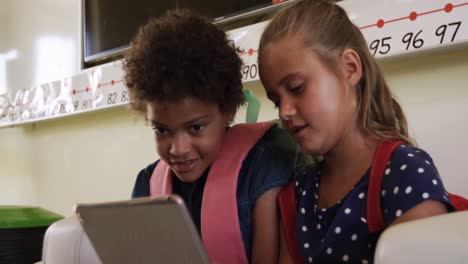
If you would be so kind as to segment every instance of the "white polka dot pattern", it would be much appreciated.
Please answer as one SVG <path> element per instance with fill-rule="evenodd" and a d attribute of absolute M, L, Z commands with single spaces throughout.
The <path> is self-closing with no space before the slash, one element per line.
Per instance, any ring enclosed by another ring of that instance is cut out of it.
<path fill-rule="evenodd" d="M 405 193 L 407 194 L 411 193 L 412 189 L 412 188 L 413 187 L 409 186 L 405 189 Z"/>
<path fill-rule="evenodd" d="M 318 171 L 313 171 L 301 180 L 296 188 L 296 195 L 298 202 L 299 213 L 297 217 L 296 233 L 301 252 L 304 257 L 305 262 L 313 263 L 368 263 L 372 256 L 376 246 L 374 240 L 368 240 L 368 226 L 366 213 L 368 177 L 368 173 L 343 197 L 330 206 L 319 208 L 318 203 L 319 183 L 319 175 Z M 442 182 L 432 161 L 427 153 L 419 150 L 412 146 L 408 145 L 396 149 L 384 171 L 380 193 L 384 222 L 388 224 L 393 222 L 397 218 L 402 216 L 406 211 L 427 199 L 433 199 L 447 203 L 448 198 Z"/>
<path fill-rule="evenodd" d="M 348 255 L 344 255 L 342 259 L 343 259 L 344 262 L 347 262 L 349 260 L 349 256 Z"/>
<path fill-rule="evenodd" d="M 337 234 L 341 233 L 341 228 L 340 227 L 336 227 L 335 230 L 336 235 Z"/>

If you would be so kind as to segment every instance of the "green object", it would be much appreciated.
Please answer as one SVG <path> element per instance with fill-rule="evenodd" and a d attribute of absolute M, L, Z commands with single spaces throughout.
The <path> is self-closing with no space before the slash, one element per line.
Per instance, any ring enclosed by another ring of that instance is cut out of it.
<path fill-rule="evenodd" d="M 39 207 L 15 206 L 0 206 L 0 229 L 26 228 L 31 227 L 39 227 L 48 226 L 64 217 L 62 216 Z"/>
<path fill-rule="evenodd" d="M 245 101 L 247 104 L 246 123 L 253 123 L 257 122 L 258 117 L 261 103 L 255 95 L 251 90 L 244 90 Z"/>

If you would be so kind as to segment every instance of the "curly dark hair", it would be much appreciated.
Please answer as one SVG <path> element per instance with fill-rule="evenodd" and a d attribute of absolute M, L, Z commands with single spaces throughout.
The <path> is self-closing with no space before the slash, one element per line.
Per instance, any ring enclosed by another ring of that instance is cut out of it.
<path fill-rule="evenodd" d="M 131 108 L 146 114 L 146 102 L 175 101 L 189 97 L 194 97 L 202 101 L 217 104 L 221 112 L 235 112 L 244 101 L 241 70 L 242 62 L 232 41 L 228 40 L 225 32 L 218 28 L 204 17 L 186 9 L 169 10 L 164 16 L 150 19 L 148 23 L 140 28 L 123 62 L 123 68 L 125 72 L 124 79 L 129 92 Z"/>

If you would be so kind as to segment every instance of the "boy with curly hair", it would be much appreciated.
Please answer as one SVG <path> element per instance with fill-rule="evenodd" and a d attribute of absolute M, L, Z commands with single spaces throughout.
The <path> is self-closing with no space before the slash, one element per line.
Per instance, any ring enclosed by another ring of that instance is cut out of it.
<path fill-rule="evenodd" d="M 279 248 L 279 224 L 276 200 L 279 190 L 289 182 L 293 172 L 291 156 L 270 141 L 283 131 L 270 123 L 244 124 L 229 127 L 238 108 L 244 101 L 240 70 L 242 63 L 232 42 L 228 40 L 226 34 L 205 18 L 187 10 L 171 10 L 161 17 L 151 20 L 141 28 L 132 42 L 131 48 L 124 62 L 125 80 L 129 91 L 131 107 L 144 115 L 154 131 L 157 151 L 160 159 L 139 172 L 131 197 L 155 196 L 172 193 L 182 197 L 202 238 L 204 244 L 211 259 L 218 263 L 277 263 Z"/>

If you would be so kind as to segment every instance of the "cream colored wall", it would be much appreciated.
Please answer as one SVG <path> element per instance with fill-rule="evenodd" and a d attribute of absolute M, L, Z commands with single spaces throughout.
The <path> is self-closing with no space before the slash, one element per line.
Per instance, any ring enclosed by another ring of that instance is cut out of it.
<path fill-rule="evenodd" d="M 75 73 L 80 69 L 79 60 L 80 53 L 79 36 L 79 0 L 42 0 L 38 1 L 22 0 L 0 0 L 0 60 L 14 51 L 16 58 L 6 61 L 0 61 L 0 93 L 30 87 L 37 83 L 51 80 Z M 38 194 L 36 178 L 32 177 L 33 173 L 32 169 L 34 162 L 31 155 L 33 140 L 27 127 L 0 129 L 0 204 L 38 204 Z"/>
<path fill-rule="evenodd" d="M 78 202 L 93 202 L 128 198 L 137 172 L 156 158 L 151 130 L 140 119 L 122 107 L 109 110 L 17 127 L 0 129 L 0 204 L 24 204 L 39 205 L 56 212 L 66 215 L 72 214 L 72 206 Z M 463 150 L 468 148 L 468 139 L 463 136 L 468 128 L 468 90 L 466 86 L 468 82 L 468 51 L 458 50 L 447 51 L 403 58 L 382 63 L 386 75 L 408 114 L 411 130 L 421 146 L 432 154 L 449 190 L 463 194 L 468 196 L 467 172 L 468 167 Z M 21 76 L 26 84 L 34 79 L 36 63 L 32 56 L 29 63 L 22 64 L 23 68 L 13 67 L 11 75 L 19 84 Z M 276 118 L 276 113 L 271 104 L 266 99 L 260 85 L 256 83 L 246 85 L 255 91 L 262 101 L 263 107 L 260 116 L 260 120 L 268 120 Z M 64 16 L 76 16 L 75 10 L 79 3 L 79 0 L 67 0 L 68 7 L 60 6 Z M 29 41 L 33 42 L 30 37 L 21 38 L 21 32 L 14 32 L 16 36 L 10 39 L 12 43 L 24 49 L 34 49 L 24 44 Z M 30 8 L 39 8 L 34 1 L 20 0 L 3 0 L 14 6 L 17 2 L 16 10 L 20 10 L 18 5 L 28 2 Z M 77 36 L 79 27 L 74 17 L 66 35 Z M 25 30 L 29 30 L 29 34 L 38 34 L 45 29 L 20 27 Z M 41 3 L 57 4 L 63 1 L 41 0 Z M 76 62 L 72 63 L 72 68 L 77 68 Z M 19 16 L 26 21 L 27 16 Z M 61 13 L 56 9 L 54 13 Z"/>
<path fill-rule="evenodd" d="M 80 0 L 41 0 L 37 1 L 23 0 L 1 0 L 0 9 L 4 9 L 4 16 L 0 17 L 0 22 L 6 21 L 6 31 L 0 35 L 2 44 L 0 53 L 10 49 L 16 49 L 18 53 L 18 59 L 9 62 L 7 66 L 8 88 L 13 89 L 29 88 L 36 84 L 53 81 L 75 73 L 80 70 L 80 54 L 81 50 L 80 37 Z"/>
<path fill-rule="evenodd" d="M 32 169 L 31 169 L 33 162 L 31 159 L 31 139 L 27 136 L 28 132 L 28 128 L 18 128 L 0 129 L 0 205 L 23 205 L 36 204 L 38 199 L 36 184 L 32 176 Z"/>
<path fill-rule="evenodd" d="M 137 172 L 156 158 L 151 130 L 144 123 L 142 119 L 131 112 L 125 106 L 94 113 L 18 127 L 0 129 L 0 180 L 0 204 L 26 204 L 39 205 L 59 213 L 67 215 L 71 214 L 73 205 L 79 202 L 94 202 L 129 198 Z"/>
<path fill-rule="evenodd" d="M 122 199 L 129 198 L 137 172 L 156 158 L 151 130 L 141 119 L 128 111 L 124 106 L 120 108 L 76 117 L 37 124 L 32 130 L 30 136 L 34 142 L 33 160 L 35 182 L 38 193 L 38 203 L 62 214 L 70 214 L 73 205 L 79 202 L 91 202 Z"/>

